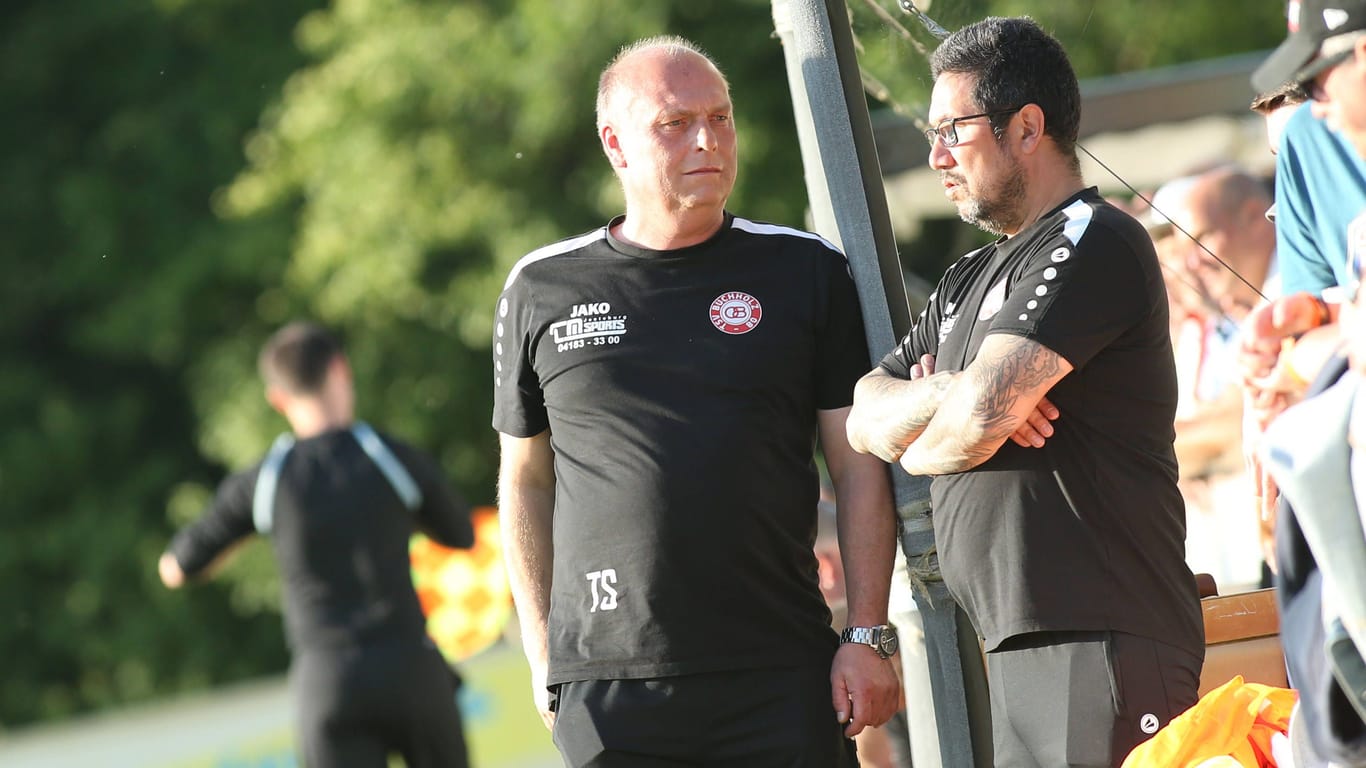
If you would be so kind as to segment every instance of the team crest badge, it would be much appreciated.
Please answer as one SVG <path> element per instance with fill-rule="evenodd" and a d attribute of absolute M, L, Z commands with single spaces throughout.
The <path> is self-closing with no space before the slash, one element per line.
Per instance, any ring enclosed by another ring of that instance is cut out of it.
<path fill-rule="evenodd" d="M 749 332 L 758 325 L 762 317 L 762 306 L 757 299 L 746 293 L 733 291 L 721 294 L 712 302 L 709 313 L 712 324 L 719 330 L 730 335 L 739 335 Z"/>

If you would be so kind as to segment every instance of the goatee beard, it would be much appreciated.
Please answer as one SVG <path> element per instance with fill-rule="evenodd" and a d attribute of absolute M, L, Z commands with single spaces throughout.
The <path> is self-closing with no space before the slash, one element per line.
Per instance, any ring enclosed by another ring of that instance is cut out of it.
<path fill-rule="evenodd" d="M 1012 164 L 1009 174 L 1004 178 L 990 196 L 971 198 L 959 207 L 959 215 L 962 220 L 994 235 L 1000 235 L 1017 230 L 1021 221 L 1018 206 L 1025 196 L 1025 182 L 1023 173 L 1018 164 Z"/>

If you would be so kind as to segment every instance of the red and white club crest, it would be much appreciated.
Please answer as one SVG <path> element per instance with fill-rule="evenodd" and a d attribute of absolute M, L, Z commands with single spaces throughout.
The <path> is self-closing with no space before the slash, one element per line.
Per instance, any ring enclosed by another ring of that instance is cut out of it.
<path fill-rule="evenodd" d="M 762 317 L 762 306 L 756 298 L 744 292 L 727 292 L 717 297 L 710 306 L 710 320 L 716 328 L 728 334 L 735 335 L 747 333 L 758 325 Z"/>

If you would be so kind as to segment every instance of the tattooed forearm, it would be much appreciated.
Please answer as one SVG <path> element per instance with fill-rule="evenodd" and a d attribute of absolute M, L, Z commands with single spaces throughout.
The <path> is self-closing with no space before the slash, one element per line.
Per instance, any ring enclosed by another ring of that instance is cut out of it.
<path fill-rule="evenodd" d="M 957 374 L 945 372 L 914 380 L 901 379 L 876 371 L 860 381 L 856 387 L 854 404 L 847 423 L 849 442 L 858 452 L 875 454 L 886 461 L 896 461 L 908 445 L 918 438 L 932 420 Z"/>
<path fill-rule="evenodd" d="M 972 413 L 982 431 L 982 439 L 988 442 L 1003 441 L 1017 429 L 1023 417 L 1012 413 L 1022 394 L 1031 393 L 1040 385 L 1056 378 L 1061 370 L 1057 354 L 1040 345 L 1020 339 L 1001 357 L 983 361 L 982 365 L 973 367 L 970 371 L 981 395 Z"/>
<path fill-rule="evenodd" d="M 909 473 L 934 475 L 961 472 L 977 466 L 992 457 L 1004 442 L 1016 432 L 1048 389 L 1071 369 L 1059 355 L 1033 341 L 1014 337 L 997 341 L 989 354 L 982 354 L 965 372 L 964 386 L 955 388 L 921 438 L 902 455 L 901 464 Z"/>

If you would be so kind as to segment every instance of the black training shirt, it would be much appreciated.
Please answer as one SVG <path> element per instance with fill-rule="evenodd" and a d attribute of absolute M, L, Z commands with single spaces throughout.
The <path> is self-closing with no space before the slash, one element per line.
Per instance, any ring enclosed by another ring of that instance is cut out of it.
<path fill-rule="evenodd" d="M 1030 338 L 1062 356 L 1075 368 L 1047 394 L 1062 414 L 1044 448 L 1023 448 L 1008 440 L 990 460 L 967 472 L 937 477 L 932 482 L 933 520 L 945 582 L 975 622 L 989 650 L 1015 634 L 1051 630 L 1117 630 L 1155 639 L 1198 653 L 1203 652 L 1203 628 L 1194 579 L 1184 560 L 1185 520 L 1173 444 L 1177 392 L 1164 283 L 1151 241 L 1138 223 L 1087 188 L 1023 231 L 965 256 L 948 269 L 909 336 L 880 365 L 902 379 L 922 353 L 934 354 L 938 371 L 964 371 L 988 334 L 1005 333 Z"/>
<path fill-rule="evenodd" d="M 474 544 L 468 507 L 450 491 L 436 466 L 426 457 L 395 438 L 381 436 L 418 485 L 424 501 L 416 513 L 409 512 L 388 480 L 345 428 L 295 442 L 280 469 L 270 536 L 281 576 L 286 633 L 293 650 L 343 648 L 379 642 L 421 641 L 426 635 L 425 619 L 412 584 L 408 542 L 415 526 L 445 546 L 465 548 Z M 259 464 L 225 479 L 206 515 L 174 536 L 170 549 L 188 576 L 200 572 L 232 544 L 255 532 L 252 511 Z"/>
<path fill-rule="evenodd" d="M 727 216 L 718 234 L 696 246 L 665 252 L 637 249 L 612 237 L 606 228 L 532 252 L 513 268 L 496 310 L 494 428 L 524 438 L 550 430 L 555 456 L 554 562 L 549 622 L 550 684 L 572 680 L 638 678 L 801 663 L 827 663 L 837 642 L 817 582 L 813 545 L 818 487 L 813 455 L 817 410 L 850 406 L 853 385 L 869 366 L 855 290 L 842 254 L 813 234 Z"/>

